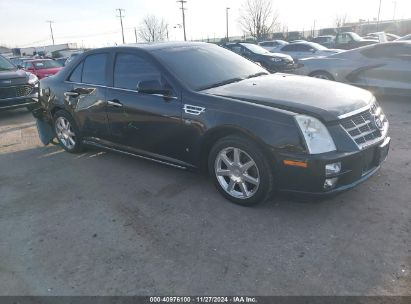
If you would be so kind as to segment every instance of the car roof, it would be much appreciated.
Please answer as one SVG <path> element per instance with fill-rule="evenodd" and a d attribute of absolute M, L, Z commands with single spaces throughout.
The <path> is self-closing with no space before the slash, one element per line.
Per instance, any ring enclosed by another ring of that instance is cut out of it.
<path fill-rule="evenodd" d="M 142 43 L 126 44 L 112 47 L 102 48 L 103 49 L 111 49 L 113 50 L 121 48 L 128 48 L 133 49 L 131 48 L 147 50 L 149 51 L 174 48 L 189 47 L 193 47 L 210 45 L 209 43 L 199 42 L 157 42 L 153 43 Z"/>

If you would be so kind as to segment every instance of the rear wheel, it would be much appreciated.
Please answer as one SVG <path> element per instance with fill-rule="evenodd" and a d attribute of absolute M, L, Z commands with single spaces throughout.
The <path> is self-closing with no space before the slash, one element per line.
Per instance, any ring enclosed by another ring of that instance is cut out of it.
<path fill-rule="evenodd" d="M 319 72 L 315 72 L 310 75 L 310 76 L 315 78 L 327 80 L 334 81 L 334 80 L 333 76 L 329 73 L 324 71 L 317 71 Z"/>
<path fill-rule="evenodd" d="M 229 136 L 219 140 L 213 147 L 209 155 L 209 172 L 218 190 L 229 200 L 235 203 L 245 206 L 253 205 L 264 201 L 268 198 L 272 191 L 274 182 L 272 169 L 267 158 L 254 142 L 238 136 Z"/>
<path fill-rule="evenodd" d="M 61 146 L 67 151 L 71 153 L 76 153 L 82 151 L 81 138 L 80 133 L 73 119 L 70 114 L 65 111 L 61 110 L 56 112 L 54 116 L 54 129 L 58 140 Z"/>

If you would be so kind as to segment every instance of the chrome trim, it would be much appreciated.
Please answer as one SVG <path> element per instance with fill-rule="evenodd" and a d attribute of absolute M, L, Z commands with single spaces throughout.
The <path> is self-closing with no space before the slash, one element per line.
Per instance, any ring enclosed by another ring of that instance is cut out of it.
<path fill-rule="evenodd" d="M 203 107 L 195 106 L 187 104 L 185 104 L 183 108 L 186 114 L 194 115 L 198 116 L 204 112 L 205 112 L 205 108 Z"/>
<path fill-rule="evenodd" d="M 171 163 L 164 161 L 159 160 L 145 156 L 117 149 L 106 146 L 106 145 L 87 140 L 86 140 L 81 141 L 85 144 L 91 145 L 105 149 L 127 155 L 132 156 L 143 159 L 166 165 L 180 169 L 185 170 L 187 169 L 187 167 L 181 166 Z"/>
<path fill-rule="evenodd" d="M 63 82 L 79 85 L 81 85 L 92 86 L 102 88 L 113 89 L 127 92 L 131 92 L 135 93 L 142 94 L 150 95 L 164 98 L 169 99 L 177 100 L 178 98 L 179 97 L 173 96 L 168 96 L 161 94 L 152 94 L 140 93 L 136 90 L 126 89 L 114 87 L 110 86 L 93 84 L 83 83 L 74 82 L 68 81 L 67 80 Z"/>
<path fill-rule="evenodd" d="M 107 104 L 115 107 L 123 107 L 123 105 L 121 103 L 112 101 L 110 99 L 109 101 L 108 99 Z"/>
<path fill-rule="evenodd" d="M 371 108 L 369 107 L 372 105 L 368 105 L 366 106 L 361 108 L 348 113 L 343 114 L 339 116 L 338 115 L 338 119 L 342 119 L 358 114 L 367 110 Z"/>
<path fill-rule="evenodd" d="M 29 105 L 31 105 L 37 103 L 37 101 L 29 102 L 27 103 L 17 104 L 9 106 L 1 106 L 1 100 L 0 102 L 0 110 L 7 109 L 22 107 Z"/>

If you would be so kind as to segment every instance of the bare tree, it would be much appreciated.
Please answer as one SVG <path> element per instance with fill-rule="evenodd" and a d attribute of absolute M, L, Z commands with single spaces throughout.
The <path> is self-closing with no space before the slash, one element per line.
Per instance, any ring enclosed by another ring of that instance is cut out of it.
<path fill-rule="evenodd" d="M 341 28 L 345 24 L 347 23 L 347 13 L 339 15 L 336 15 L 334 22 L 335 27 L 337 28 Z"/>
<path fill-rule="evenodd" d="M 145 41 L 148 42 L 162 41 L 168 38 L 168 25 L 166 21 L 162 18 L 160 19 L 153 15 L 147 15 L 144 19 L 140 27 L 139 32 L 139 37 Z"/>
<path fill-rule="evenodd" d="M 278 30 L 279 25 L 278 20 L 278 13 L 274 11 L 272 5 L 272 1 L 268 0 L 245 0 L 240 11 L 239 23 L 247 33 L 256 39 L 260 40 L 264 38 L 275 30 Z"/>

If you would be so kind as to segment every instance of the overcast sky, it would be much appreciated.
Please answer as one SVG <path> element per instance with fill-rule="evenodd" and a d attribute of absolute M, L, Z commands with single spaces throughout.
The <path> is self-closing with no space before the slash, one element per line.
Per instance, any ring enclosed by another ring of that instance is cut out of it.
<path fill-rule="evenodd" d="M 151 14 L 164 18 L 170 26 L 170 40 L 183 40 L 182 30 L 173 27 L 177 24 L 181 24 L 181 11 L 175 0 L 88 0 L 0 0 L 0 45 L 6 45 L 10 47 L 23 46 L 39 46 L 51 43 L 49 24 L 45 20 L 54 20 L 53 27 L 56 43 L 76 42 L 87 47 L 97 47 L 122 43 L 119 19 L 116 16 L 116 7 L 125 9 L 124 17 L 125 37 L 126 43 L 135 42 L 134 33 L 134 27 L 138 28 L 145 16 Z M 315 19 L 317 28 L 333 26 L 336 15 L 347 13 L 349 21 L 357 21 L 361 18 L 371 20 L 377 17 L 379 0 L 273 0 L 273 6 L 279 15 L 279 21 L 291 30 L 311 30 Z M 186 22 L 187 34 L 187 39 L 202 39 L 225 36 L 225 8 L 230 6 L 229 17 L 230 36 L 242 35 L 243 31 L 238 23 L 239 10 L 244 0 L 187 0 Z M 394 7 L 396 2 L 395 18 L 411 18 L 411 0 L 382 0 L 381 19 L 392 19 L 394 14 Z"/>

